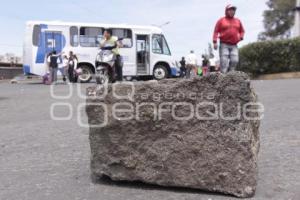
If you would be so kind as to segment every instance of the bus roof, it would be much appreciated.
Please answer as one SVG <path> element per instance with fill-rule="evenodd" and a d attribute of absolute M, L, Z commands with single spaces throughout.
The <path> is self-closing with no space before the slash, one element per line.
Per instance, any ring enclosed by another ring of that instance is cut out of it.
<path fill-rule="evenodd" d="M 137 25 L 119 24 L 113 24 L 95 23 L 91 23 L 73 22 L 55 21 L 29 21 L 25 24 L 30 25 L 41 24 L 61 26 L 87 26 L 94 27 L 113 28 L 123 28 L 132 29 L 140 31 L 144 31 L 161 34 L 162 33 L 162 29 L 158 27 L 154 26 L 143 26 Z"/>

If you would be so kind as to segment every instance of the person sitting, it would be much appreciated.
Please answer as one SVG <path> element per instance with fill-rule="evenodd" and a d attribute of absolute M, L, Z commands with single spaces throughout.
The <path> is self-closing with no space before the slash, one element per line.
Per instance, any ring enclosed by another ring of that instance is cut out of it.
<path fill-rule="evenodd" d="M 117 81 L 122 81 L 123 79 L 123 67 L 122 58 L 120 54 L 119 49 L 122 45 L 117 39 L 117 38 L 112 36 L 112 31 L 111 29 L 107 29 L 103 32 L 103 36 L 104 38 L 100 43 L 100 48 L 104 50 L 111 50 L 115 57 L 115 62 L 114 67 L 111 72 L 111 76 L 112 82 L 115 82 L 115 76 L 117 76 Z"/>

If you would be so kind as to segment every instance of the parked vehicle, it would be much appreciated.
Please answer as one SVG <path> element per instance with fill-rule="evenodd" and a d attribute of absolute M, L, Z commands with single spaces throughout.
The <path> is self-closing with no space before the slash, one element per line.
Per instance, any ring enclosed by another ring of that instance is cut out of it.
<path fill-rule="evenodd" d="M 81 69 L 81 73 L 79 77 L 79 82 L 87 82 L 91 81 L 96 72 L 95 59 L 98 53 L 99 44 L 102 37 L 103 31 L 106 27 L 112 29 L 113 35 L 118 38 L 123 38 L 122 42 L 123 46 L 120 50 L 124 63 L 123 72 L 124 78 L 128 80 L 142 76 L 151 76 L 158 80 L 174 76 L 179 76 L 179 67 L 172 56 L 167 42 L 160 28 L 152 26 L 141 26 L 125 25 L 103 24 L 79 23 L 55 22 L 33 21 L 26 23 L 26 30 L 24 44 L 24 62 L 23 69 L 25 74 L 33 74 L 43 76 L 47 73 L 46 59 L 46 55 L 55 50 L 57 53 L 73 51 L 77 56 L 79 61 L 77 66 Z"/>

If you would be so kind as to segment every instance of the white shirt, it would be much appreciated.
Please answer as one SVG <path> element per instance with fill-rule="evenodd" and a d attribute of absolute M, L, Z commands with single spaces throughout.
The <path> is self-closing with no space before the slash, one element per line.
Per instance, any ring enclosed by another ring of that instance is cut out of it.
<path fill-rule="evenodd" d="M 65 58 L 63 60 L 63 67 L 67 67 L 69 62 L 69 60 Z"/>
<path fill-rule="evenodd" d="M 186 63 L 190 65 L 197 65 L 197 58 L 196 54 L 192 53 L 190 54 L 186 57 Z"/>
<path fill-rule="evenodd" d="M 77 59 L 74 59 L 74 69 L 77 69 L 78 62 Z"/>
<path fill-rule="evenodd" d="M 209 58 L 210 66 L 216 66 L 217 62 L 216 63 L 216 58 L 211 58 L 210 60 Z"/>
<path fill-rule="evenodd" d="M 78 62 L 77 59 L 73 58 L 75 59 L 68 61 L 69 66 L 70 65 L 73 65 L 75 70 L 76 69 L 77 69 Z"/>
<path fill-rule="evenodd" d="M 70 65 L 75 66 L 74 62 L 75 61 L 71 60 L 67 63 Z"/>

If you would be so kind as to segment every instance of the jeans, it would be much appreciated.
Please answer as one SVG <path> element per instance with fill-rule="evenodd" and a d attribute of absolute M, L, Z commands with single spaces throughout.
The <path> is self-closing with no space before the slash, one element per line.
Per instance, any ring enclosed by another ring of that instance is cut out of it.
<path fill-rule="evenodd" d="M 227 73 L 231 71 L 235 71 L 239 61 L 239 54 L 237 45 L 231 45 L 223 43 L 221 43 L 220 46 L 220 64 L 221 72 L 223 73 Z"/>
<path fill-rule="evenodd" d="M 186 78 L 189 79 L 191 78 L 191 73 L 194 73 L 194 71 L 196 67 L 195 65 L 187 64 L 186 69 Z"/>
<path fill-rule="evenodd" d="M 50 67 L 50 78 L 51 82 L 56 82 L 57 80 L 57 76 L 58 68 L 54 67 Z"/>
<path fill-rule="evenodd" d="M 58 71 L 61 72 L 61 73 L 63 77 L 63 80 L 65 83 L 66 79 L 66 68 L 68 67 L 64 67 L 62 68 L 58 68 Z"/>
<path fill-rule="evenodd" d="M 183 67 L 184 66 L 180 67 L 180 77 L 183 78 L 186 76 L 186 71 L 187 71 L 185 66 Z"/>

